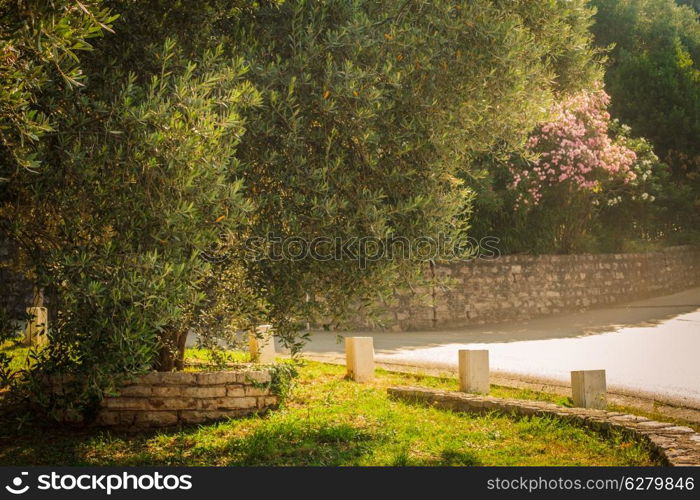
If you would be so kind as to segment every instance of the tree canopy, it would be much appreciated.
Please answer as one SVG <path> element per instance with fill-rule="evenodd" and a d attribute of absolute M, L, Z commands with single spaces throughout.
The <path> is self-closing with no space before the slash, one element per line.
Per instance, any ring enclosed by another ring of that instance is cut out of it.
<path fill-rule="evenodd" d="M 9 0 L 2 3 L 2 53 L 0 227 L 17 252 L 13 266 L 45 289 L 54 311 L 49 348 L 37 353 L 37 362 L 15 381 L 41 381 L 43 375 L 57 372 L 78 375 L 75 390 L 59 402 L 51 393 L 33 391 L 34 401 L 52 409 L 78 402 L 79 410 L 122 375 L 148 370 L 181 368 L 184 339 L 191 330 L 220 336 L 270 320 L 286 344 L 298 348 L 302 324 L 313 315 L 340 321 L 350 304 L 375 302 L 401 284 L 418 281 L 426 255 L 380 255 L 365 242 L 446 238 L 454 242 L 470 225 L 473 165 L 483 156 L 527 155 L 529 133 L 550 117 L 556 102 L 591 87 L 602 73 L 589 31 L 592 13 L 584 0 L 481 0 L 461 1 L 389 0 L 141 2 L 126 0 L 61 1 Z M 286 258 L 273 258 L 279 241 L 286 245 Z M 298 253 L 313 242 L 315 256 Z M 14 330 L 8 321 L 2 328 L 7 336 Z"/>

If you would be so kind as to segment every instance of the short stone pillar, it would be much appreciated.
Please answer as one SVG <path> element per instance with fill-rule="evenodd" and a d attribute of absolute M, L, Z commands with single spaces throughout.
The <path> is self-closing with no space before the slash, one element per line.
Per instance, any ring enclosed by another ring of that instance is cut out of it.
<path fill-rule="evenodd" d="M 48 337 L 47 333 L 48 329 L 48 317 L 47 308 L 43 307 L 30 307 L 25 310 L 31 317 L 25 328 L 24 342 L 28 345 L 46 345 L 48 342 Z"/>
<path fill-rule="evenodd" d="M 249 335 L 249 348 L 251 359 L 254 362 L 265 364 L 269 364 L 274 363 L 276 354 L 275 349 L 272 325 L 259 325 L 256 329 L 255 333 L 251 332 Z"/>
<path fill-rule="evenodd" d="M 357 382 L 368 382 L 373 380 L 375 367 L 374 362 L 374 358 L 373 337 L 345 337 L 347 376 Z"/>
<path fill-rule="evenodd" d="M 458 350 L 458 367 L 460 391 L 463 392 L 488 394 L 490 390 L 489 371 L 489 354 L 488 350 Z"/>
<path fill-rule="evenodd" d="M 579 371 L 571 371 L 571 381 L 573 405 L 577 407 L 599 409 L 606 409 L 606 379 L 605 370 L 581 370 Z"/>

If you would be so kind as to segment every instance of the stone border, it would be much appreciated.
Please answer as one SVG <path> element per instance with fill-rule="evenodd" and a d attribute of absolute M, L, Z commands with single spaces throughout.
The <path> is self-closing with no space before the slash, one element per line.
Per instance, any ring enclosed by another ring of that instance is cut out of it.
<path fill-rule="evenodd" d="M 539 401 L 508 399 L 415 387 L 393 387 L 388 389 L 389 395 L 402 400 L 423 402 L 439 408 L 455 411 L 482 414 L 493 411 L 511 414 L 522 417 L 527 416 L 549 416 L 565 420 L 588 427 L 600 432 L 619 430 L 648 445 L 663 461 L 672 466 L 700 466 L 700 434 L 688 427 L 650 420 L 644 417 L 602 410 L 563 407 L 552 403 Z"/>
<path fill-rule="evenodd" d="M 152 427 L 164 427 L 182 424 L 194 424 L 228 419 L 263 412 L 279 404 L 279 397 L 271 392 L 272 377 L 269 371 L 264 369 L 250 369 L 246 370 L 205 372 L 152 372 L 136 378 L 119 389 L 117 394 L 104 397 L 94 425 L 103 426 L 112 426 L 137 430 Z"/>

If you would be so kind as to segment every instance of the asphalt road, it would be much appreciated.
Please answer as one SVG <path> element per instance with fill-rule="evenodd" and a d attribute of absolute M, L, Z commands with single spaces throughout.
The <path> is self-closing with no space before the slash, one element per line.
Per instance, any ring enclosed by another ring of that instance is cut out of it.
<path fill-rule="evenodd" d="M 680 293 L 608 308 L 513 323 L 476 326 L 454 330 L 401 332 L 314 332 L 303 352 L 314 357 L 338 357 L 343 355 L 345 345 L 336 336 L 373 336 L 377 360 L 456 372 L 458 349 L 489 349 L 490 365 L 493 372 L 546 382 L 569 383 L 571 370 L 590 369 L 605 369 L 610 390 L 700 408 L 700 287 Z"/>

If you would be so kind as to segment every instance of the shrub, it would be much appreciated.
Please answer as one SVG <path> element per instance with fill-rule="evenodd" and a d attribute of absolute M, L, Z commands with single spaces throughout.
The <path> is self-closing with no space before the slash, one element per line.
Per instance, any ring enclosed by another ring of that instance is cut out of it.
<path fill-rule="evenodd" d="M 0 224 L 21 255 L 17 267 L 44 288 L 54 310 L 49 349 L 34 353 L 38 360 L 30 372 L 7 380 L 41 382 L 56 372 L 74 377 L 74 391 L 62 398 L 31 385 L 25 395 L 49 410 L 86 409 L 123 376 L 153 368 L 167 370 L 181 367 L 184 339 L 192 329 L 215 336 L 244 329 L 268 319 L 290 348 L 300 347 L 300 327 L 311 314 L 325 314 L 338 322 L 355 301 L 370 303 L 419 275 L 421 259 L 374 259 L 363 247 L 354 247 L 358 259 L 266 259 L 273 238 L 323 239 L 345 242 L 364 237 L 415 239 L 463 234 L 469 194 L 462 181 L 474 156 L 501 143 L 519 151 L 559 89 L 597 72 L 585 31 L 590 14 L 582 1 L 349 1 L 225 2 L 220 0 L 186 3 L 113 1 L 85 3 L 79 13 L 67 1 L 58 12 L 73 19 L 53 26 L 68 38 L 65 47 L 87 48 L 85 40 L 113 28 L 115 32 L 95 42 L 91 54 L 64 60 L 81 85 L 64 83 L 54 64 L 37 57 L 26 64 L 46 72 L 44 82 L 26 96 L 26 121 L 45 115 L 51 128 L 5 146 L 32 164 L 3 160 L 4 181 L 0 195 Z M 27 47 L 44 35 L 36 11 L 13 10 L 17 22 L 38 30 L 8 34 L 13 43 Z M 253 259 L 245 242 L 260 242 Z M 109 5 L 123 17 L 116 19 L 102 5 Z M 4 80 L 5 96 L 12 91 Z"/>

